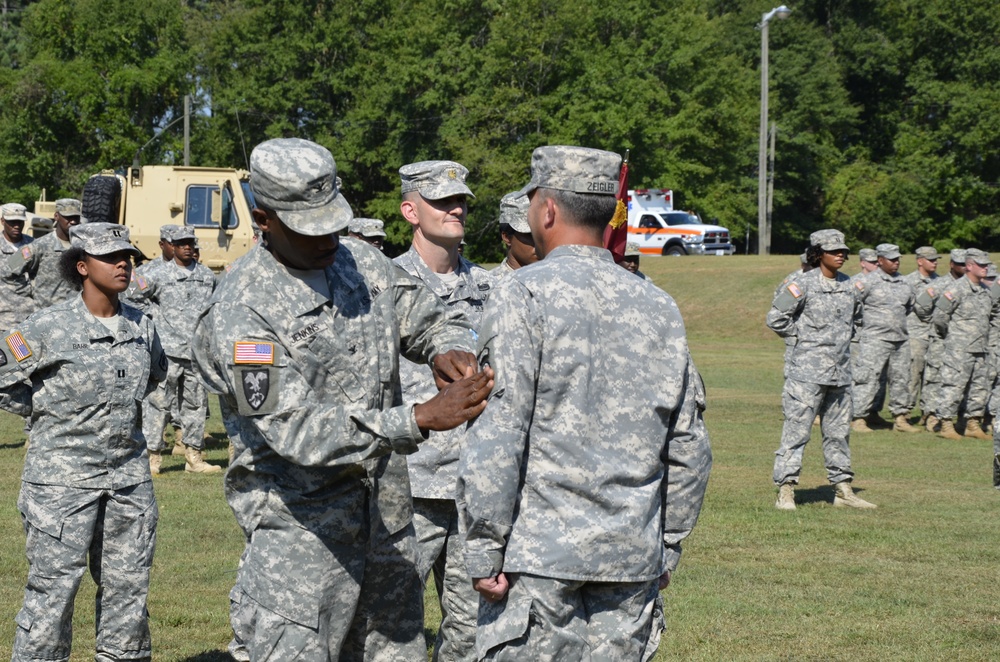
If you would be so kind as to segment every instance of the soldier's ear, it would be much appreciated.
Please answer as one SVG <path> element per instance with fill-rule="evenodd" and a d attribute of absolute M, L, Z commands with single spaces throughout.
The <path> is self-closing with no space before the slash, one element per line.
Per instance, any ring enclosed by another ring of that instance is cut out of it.
<path fill-rule="evenodd" d="M 76 268 L 78 273 L 85 278 L 89 275 L 89 271 L 85 259 L 81 259 L 76 263 Z"/>
<path fill-rule="evenodd" d="M 419 219 L 415 202 L 411 199 L 404 199 L 400 205 L 400 210 L 402 215 L 406 221 L 415 227 L 419 225 Z"/>

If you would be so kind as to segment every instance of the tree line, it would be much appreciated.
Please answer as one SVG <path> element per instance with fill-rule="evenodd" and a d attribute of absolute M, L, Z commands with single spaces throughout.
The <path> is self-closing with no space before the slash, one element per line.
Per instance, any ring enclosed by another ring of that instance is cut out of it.
<path fill-rule="evenodd" d="M 526 182 L 531 151 L 538 145 L 567 143 L 631 153 L 631 185 L 674 189 L 676 203 L 728 227 L 742 252 L 748 228 L 751 253 L 756 245 L 760 33 L 753 27 L 772 5 L 746 1 L 430 0 L 5 0 L 0 25 L 0 200 L 30 206 L 44 187 L 49 197 L 80 194 L 87 177 L 103 168 L 126 168 L 137 149 L 182 113 L 184 95 L 193 96 L 192 165 L 244 167 L 251 147 L 266 138 L 298 135 L 330 147 L 355 214 L 383 218 L 396 250 L 408 243 L 410 230 L 398 214 L 398 166 L 417 160 L 448 157 L 466 164 L 477 199 L 470 210 L 468 255 L 484 261 L 500 258 L 496 221 L 500 196 Z M 1000 247 L 1000 15 L 987 0 L 790 0 L 793 14 L 770 27 L 770 116 L 777 126 L 772 250 L 798 254 L 813 230 L 830 225 L 845 230 L 853 249 L 888 240 L 909 251 L 919 245 Z M 181 132 L 175 124 L 143 152 L 143 163 L 181 163 Z"/>

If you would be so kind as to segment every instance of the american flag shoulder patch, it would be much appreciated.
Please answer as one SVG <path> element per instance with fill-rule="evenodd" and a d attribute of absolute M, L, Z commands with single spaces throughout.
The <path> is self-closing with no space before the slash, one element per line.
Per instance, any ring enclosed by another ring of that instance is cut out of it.
<path fill-rule="evenodd" d="M 802 290 L 797 284 L 793 282 L 788 285 L 787 289 L 796 299 L 802 296 Z"/>
<path fill-rule="evenodd" d="M 32 250 L 30 246 L 26 246 L 21 249 L 21 252 L 23 259 L 27 260 L 31 259 L 32 255 Z"/>
<path fill-rule="evenodd" d="M 955 297 L 954 298 L 954 294 L 950 291 L 947 290 L 943 292 L 943 296 L 949 300 L 949 301 L 953 301 Z"/>
<path fill-rule="evenodd" d="M 935 298 L 935 288 L 933 287 L 928 287 L 926 291 L 931 298 Z"/>
<path fill-rule="evenodd" d="M 134 273 L 133 275 L 136 283 L 140 290 L 146 290 L 148 287 L 148 282 L 144 276 Z"/>
<path fill-rule="evenodd" d="M 26 342 L 23 336 L 20 332 L 14 332 L 6 337 L 6 342 L 14 357 L 19 363 L 32 355 L 32 351 Z"/>
<path fill-rule="evenodd" d="M 274 363 L 274 344 L 269 342 L 245 341 L 236 341 L 234 344 L 234 364 L 254 364 L 258 365 L 265 364 L 269 365 Z"/>
<path fill-rule="evenodd" d="M 857 290 L 862 291 L 864 290 L 864 285 L 860 280 L 855 282 L 854 286 Z"/>

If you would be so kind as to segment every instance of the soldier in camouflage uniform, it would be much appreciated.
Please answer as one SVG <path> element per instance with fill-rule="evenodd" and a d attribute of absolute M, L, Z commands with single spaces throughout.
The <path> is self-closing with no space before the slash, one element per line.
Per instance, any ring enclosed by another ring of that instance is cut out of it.
<path fill-rule="evenodd" d="M 871 248 L 862 248 L 859 252 L 859 261 L 860 271 L 850 277 L 850 284 L 853 286 L 873 272 L 878 269 L 878 258 L 876 250 Z M 892 429 L 892 424 L 882 419 L 878 414 L 884 407 L 886 393 L 884 373 L 878 376 L 878 387 L 872 409 L 875 413 L 868 422 L 872 429 Z M 851 342 L 851 355 L 852 373 L 858 369 L 860 330 L 856 329 Z"/>
<path fill-rule="evenodd" d="M 914 295 L 911 285 L 899 274 L 900 252 L 897 245 L 884 243 L 876 247 L 878 268 L 854 283 L 857 298 L 862 305 L 863 316 L 857 359 L 852 368 L 853 431 L 870 432 L 867 421 L 880 416 L 874 408 L 876 395 L 882 382 L 882 374 L 887 372 L 886 386 L 890 397 L 890 411 L 894 420 L 893 428 L 897 431 L 918 432 L 905 418 L 910 409 L 908 384 L 911 361 L 906 320 L 913 308 Z"/>
<path fill-rule="evenodd" d="M 413 503 L 418 559 L 417 568 L 424 583 L 433 571 L 442 615 L 433 659 L 443 661 L 474 660 L 478 599 L 465 568 L 455 500 L 456 473 L 460 447 L 466 434 L 463 428 L 446 432 L 432 433 L 417 453 L 407 458 Z M 493 283 L 489 272 L 458 255 L 458 247 L 463 238 L 468 199 L 475 196 L 465 183 L 469 171 L 460 164 L 449 161 L 425 161 L 406 165 L 399 169 L 402 199 L 400 211 L 414 232 L 411 248 L 393 261 L 444 300 L 449 307 L 464 312 L 476 332 Z M 429 367 L 400 357 L 400 373 L 404 403 L 422 402 L 432 396 L 436 390 L 433 374 Z"/>
<path fill-rule="evenodd" d="M 499 279 L 524 266 L 535 263 L 538 259 L 527 220 L 528 201 L 526 197 L 519 197 L 519 192 L 511 192 L 501 198 L 499 223 L 501 239 L 506 248 L 505 260 L 491 271 L 494 278 Z"/>
<path fill-rule="evenodd" d="M 638 243 L 634 242 L 627 242 L 623 258 L 618 264 L 627 270 L 645 281 L 646 275 L 640 271 L 639 267 L 641 252 Z"/>
<path fill-rule="evenodd" d="M 617 266 L 602 244 L 603 230 L 614 213 L 620 156 L 588 148 L 548 146 L 533 151 L 531 181 L 523 190 L 530 200 L 528 217 L 541 262 L 503 277 L 489 303 L 479 340 L 480 363 L 494 366 L 497 384 L 485 413 L 471 424 L 459 470 L 459 505 L 465 525 L 467 565 L 481 595 L 477 644 L 479 660 L 649 660 L 655 653 L 663 623 L 658 589 L 665 587 L 679 560 L 681 542 L 696 524 L 711 464 L 709 440 L 702 418 L 706 395 L 688 350 L 682 319 L 673 299 L 650 282 L 637 280 Z"/>
<path fill-rule="evenodd" d="M 72 229 L 72 247 L 63 252 L 62 270 L 83 293 L 32 315 L 0 342 L 0 407 L 33 420 L 32 441 L 26 455 L 18 506 L 24 524 L 29 570 L 23 605 L 17 616 L 12 661 L 69 660 L 75 597 L 88 564 L 98 589 L 96 599 L 96 661 L 151 659 L 151 647 L 146 604 L 158 513 L 150 478 L 144 440 L 138 422 L 140 400 L 166 374 L 167 364 L 151 320 L 139 311 L 117 301 L 129 282 L 132 255 L 139 254 L 129 243 L 128 229 L 116 224 L 94 223 Z"/>
<path fill-rule="evenodd" d="M 991 299 L 990 323 L 987 360 L 989 364 L 991 391 L 989 402 L 989 411 L 993 418 L 993 427 L 992 431 L 994 459 L 993 464 L 993 484 L 996 489 L 1000 489 L 1000 427 L 997 423 L 1000 418 L 1000 366 L 1000 283 L 995 275 L 997 270 L 994 264 L 989 269 L 988 276 L 994 276 L 993 281 L 989 288 Z"/>
<path fill-rule="evenodd" d="M 859 261 L 860 271 L 856 274 L 850 277 L 850 281 L 852 285 L 862 278 L 875 271 L 878 267 L 878 259 L 877 250 L 870 248 L 862 248 L 859 252 Z"/>
<path fill-rule="evenodd" d="M 923 382 L 927 351 L 930 341 L 931 325 L 921 320 L 916 311 L 916 297 L 933 285 L 938 276 L 936 272 L 940 256 L 934 247 L 922 246 L 915 250 L 917 269 L 904 277 L 913 289 L 915 297 L 914 309 L 907 317 L 907 328 L 911 353 L 911 366 L 908 404 L 911 411 L 917 406 L 919 393 L 919 403 L 922 414 L 920 424 L 924 426 L 929 410 L 926 395 L 921 388 Z"/>
<path fill-rule="evenodd" d="M 987 254 L 979 249 L 969 248 L 966 252 L 966 274 L 943 290 L 935 303 L 932 322 L 943 341 L 940 370 L 940 387 L 933 413 L 940 422 L 940 437 L 956 440 L 962 437 L 955 429 L 954 423 L 965 395 L 976 390 L 984 391 L 987 372 L 985 363 L 992 302 L 989 292 L 981 283 L 991 263 Z M 982 429 L 980 424 L 985 411 L 985 397 L 969 399 L 965 435 L 977 438 L 990 438 Z"/>
<path fill-rule="evenodd" d="M 195 326 L 194 361 L 209 387 L 225 401 L 225 423 L 237 453 L 225 477 L 225 494 L 249 542 L 238 577 L 240 632 L 252 660 L 425 660 L 422 584 L 416 571 L 411 502 L 405 456 L 414 453 L 429 431 L 450 429 L 481 413 L 492 382 L 490 370 L 476 373 L 470 326 L 463 316 L 367 244 L 338 236 L 353 216 L 340 191 L 333 156 L 324 147 L 299 139 L 278 139 L 259 144 L 250 156 L 251 184 L 257 206 L 253 211 L 264 241 L 235 263 Z M 412 360 L 432 362 L 442 390 L 426 403 L 403 406 L 398 375 L 399 351 Z"/>
<path fill-rule="evenodd" d="M 52 232 L 14 253 L 7 260 L 5 279 L 20 280 L 26 277 L 31 281 L 31 295 L 37 310 L 66 300 L 75 294 L 73 286 L 60 276 L 59 263 L 61 254 L 70 247 L 70 228 L 78 225 L 82 222 L 81 211 L 81 203 L 75 199 L 64 198 L 55 201 L 54 228 Z"/>
<path fill-rule="evenodd" d="M 348 227 L 349 236 L 367 242 L 382 251 L 385 237 L 384 225 L 382 220 L 369 218 L 354 218 Z"/>
<path fill-rule="evenodd" d="M 0 333 L 4 333 L 26 318 L 36 309 L 31 294 L 31 284 L 26 275 L 20 277 L 0 278 Z M 9 203 L 0 206 L 0 221 L 2 228 L 0 235 L 0 260 L 6 263 L 10 256 L 32 243 L 33 238 L 23 233 L 27 218 L 25 206 L 15 203 Z"/>
<path fill-rule="evenodd" d="M 780 447 L 776 453 L 772 480 L 780 488 L 776 508 L 794 511 L 794 486 L 798 484 L 804 448 L 810 439 L 811 424 L 817 414 L 821 417 L 824 456 L 829 480 L 835 487 L 834 505 L 873 509 L 877 506 L 855 496 L 851 486 L 854 473 L 851 468 L 849 442 L 851 411 L 851 370 L 849 345 L 854 326 L 860 323 L 860 304 L 847 276 L 838 272 L 849 254 L 842 232 L 830 229 L 812 233 L 807 254 L 813 269 L 785 287 L 775 298 L 766 320 L 768 326 L 781 337 L 795 337 L 795 345 L 787 364 L 783 398 L 784 423 Z"/>
<path fill-rule="evenodd" d="M 222 468 L 204 461 L 204 435 L 207 410 L 207 394 L 191 363 L 190 341 L 196 321 L 215 288 L 216 280 L 211 270 L 193 260 L 195 237 L 192 227 L 179 227 L 170 233 L 174 259 L 137 279 L 130 292 L 130 300 L 143 301 L 145 306 L 155 306 L 154 313 L 165 350 L 170 360 L 170 368 L 167 379 L 145 401 L 143 409 L 143 430 L 148 443 L 152 474 L 159 475 L 163 452 L 167 449 L 162 434 L 168 421 L 172 416 L 180 423 L 185 456 L 185 471 L 195 473 L 219 473 Z"/>

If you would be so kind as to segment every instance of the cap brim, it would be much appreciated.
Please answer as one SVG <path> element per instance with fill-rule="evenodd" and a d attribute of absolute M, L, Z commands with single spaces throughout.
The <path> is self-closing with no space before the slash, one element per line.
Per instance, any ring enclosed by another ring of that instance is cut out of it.
<path fill-rule="evenodd" d="M 108 255 L 118 252 L 125 251 L 130 253 L 134 256 L 138 257 L 141 253 L 138 249 L 127 242 L 123 241 L 109 242 L 106 247 L 99 252 L 92 252 L 85 249 L 83 251 L 89 255 L 99 256 Z"/>
<path fill-rule="evenodd" d="M 281 222 L 296 233 L 308 236 L 322 236 L 339 232 L 348 227 L 354 217 L 352 209 L 342 194 L 338 193 L 330 203 L 320 208 L 300 211 L 275 211 Z"/>
<path fill-rule="evenodd" d="M 849 247 L 845 244 L 841 243 L 839 244 L 835 244 L 831 246 L 821 246 L 822 250 L 828 252 L 840 250 L 845 250 L 849 251 Z"/>
<path fill-rule="evenodd" d="M 427 187 L 426 189 L 419 190 L 420 195 L 427 200 L 438 200 L 451 197 L 458 195 L 463 195 L 475 199 L 475 196 L 469 188 L 464 183 L 457 181 L 450 182 L 436 186 Z"/>

